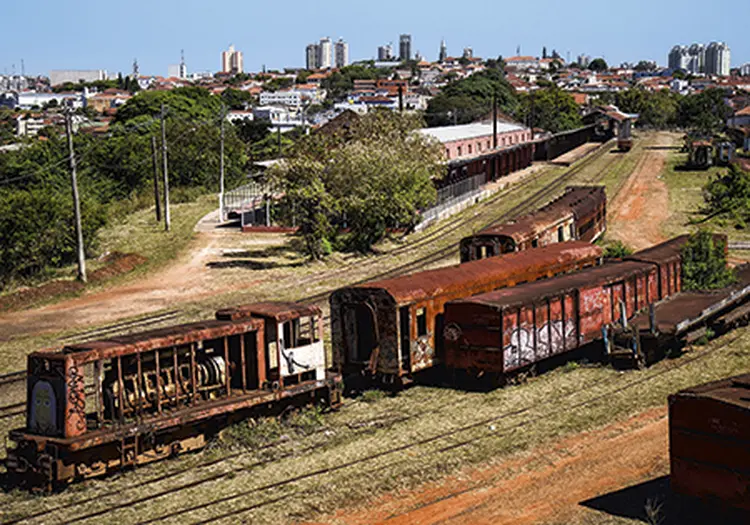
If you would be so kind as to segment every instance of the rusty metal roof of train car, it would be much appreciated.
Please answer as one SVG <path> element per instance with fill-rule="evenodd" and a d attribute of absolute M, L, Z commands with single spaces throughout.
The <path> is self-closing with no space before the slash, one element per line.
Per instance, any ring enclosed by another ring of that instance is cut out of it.
<path fill-rule="evenodd" d="M 582 187 L 573 187 L 561 196 L 539 209 L 533 212 L 520 217 L 514 221 L 496 225 L 484 229 L 473 236 L 494 236 L 501 235 L 511 237 L 519 235 L 534 234 L 540 233 L 549 227 L 550 223 L 554 223 L 561 218 L 560 213 L 568 210 L 575 214 L 574 206 L 580 206 L 579 212 L 583 214 L 590 213 L 596 206 L 599 201 L 606 198 L 604 186 L 584 186 Z"/>
<path fill-rule="evenodd" d="M 244 319 L 252 316 L 259 317 L 272 318 L 278 321 L 285 321 L 306 316 L 318 316 L 322 315 L 320 308 L 314 305 L 309 305 L 290 302 L 260 302 L 221 309 L 216 312 L 216 318 L 220 320 L 235 320 Z"/>
<path fill-rule="evenodd" d="M 688 239 L 689 235 L 681 235 L 670 240 L 646 249 L 642 250 L 624 258 L 624 260 L 637 261 L 656 263 L 661 263 L 673 260 L 679 259 L 681 255 L 681 251 Z"/>
<path fill-rule="evenodd" d="M 680 391 L 669 397 L 697 398 L 712 399 L 726 404 L 733 405 L 746 410 L 750 408 L 750 373 L 741 375 L 707 383 L 688 388 Z"/>
<path fill-rule="evenodd" d="M 587 259 L 591 260 L 600 258 L 602 254 L 601 248 L 582 241 L 570 241 L 546 246 L 465 263 L 395 278 L 357 285 L 356 288 L 384 289 L 393 296 L 397 302 L 407 302 L 432 297 L 451 290 L 464 288 L 475 282 L 484 282 L 494 278 L 501 272 L 510 277 L 515 275 L 522 279 L 526 272 L 540 272 L 556 264 L 567 264 Z"/>
<path fill-rule="evenodd" d="M 248 319 L 241 321 L 216 321 L 212 320 L 185 324 L 156 329 L 138 333 L 118 336 L 102 340 L 89 342 L 66 346 L 59 350 L 50 350 L 38 352 L 31 355 L 49 356 L 56 354 L 73 354 L 79 362 L 88 362 L 103 359 L 107 359 L 121 355 L 180 345 L 253 331 L 262 328 L 263 321 L 259 319 Z"/>
<path fill-rule="evenodd" d="M 631 261 L 626 262 L 612 262 L 599 267 L 586 269 L 573 273 L 510 288 L 506 288 L 454 301 L 455 304 L 465 303 L 482 304 L 496 308 L 511 307 L 539 302 L 547 298 L 558 297 L 580 288 L 599 285 L 604 285 L 648 271 L 654 267 L 649 264 Z"/>

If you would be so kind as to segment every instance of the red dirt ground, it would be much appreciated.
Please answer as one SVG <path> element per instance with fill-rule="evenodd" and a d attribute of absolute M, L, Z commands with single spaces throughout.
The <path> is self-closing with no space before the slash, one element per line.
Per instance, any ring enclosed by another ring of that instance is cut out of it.
<path fill-rule="evenodd" d="M 659 177 L 665 165 L 668 149 L 652 149 L 646 151 L 620 192 L 610 205 L 608 216 L 608 237 L 620 240 L 626 245 L 636 250 L 644 249 L 666 240 L 661 231 L 662 224 L 669 216 L 668 187 Z M 659 134 L 654 147 L 662 148 L 673 145 L 674 139 L 669 134 Z"/>
<path fill-rule="evenodd" d="M 591 432 L 582 433 L 504 461 L 491 467 L 468 472 L 458 477 L 451 477 L 438 484 L 430 484 L 409 492 L 389 495 L 369 504 L 366 509 L 344 510 L 319 523 L 359 525 L 376 523 L 394 525 L 522 524 L 543 523 L 551 520 L 560 523 L 582 512 L 580 502 L 662 475 L 668 470 L 667 418 L 666 406 L 644 412 L 629 419 Z"/>

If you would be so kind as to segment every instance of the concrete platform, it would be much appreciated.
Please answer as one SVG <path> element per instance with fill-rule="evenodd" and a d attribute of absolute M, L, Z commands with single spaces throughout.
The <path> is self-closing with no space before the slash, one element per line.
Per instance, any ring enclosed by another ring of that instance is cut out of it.
<path fill-rule="evenodd" d="M 549 161 L 550 164 L 564 166 L 570 166 L 576 162 L 604 145 L 604 143 L 596 143 L 586 143 L 556 158 Z"/>

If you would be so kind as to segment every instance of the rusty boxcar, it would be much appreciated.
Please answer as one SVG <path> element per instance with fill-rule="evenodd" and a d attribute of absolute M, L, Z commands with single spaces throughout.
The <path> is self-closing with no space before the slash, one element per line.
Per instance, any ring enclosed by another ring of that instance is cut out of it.
<path fill-rule="evenodd" d="M 331 334 L 334 364 L 347 377 L 374 375 L 399 381 L 439 363 L 442 349 L 443 307 L 447 301 L 547 277 L 598 264 L 603 253 L 600 248 L 580 240 L 553 245 L 533 251 L 512 254 L 419 273 L 402 277 L 339 289 L 330 296 Z"/>
<path fill-rule="evenodd" d="M 605 340 L 608 353 L 612 348 L 608 332 L 622 332 L 628 328 L 628 322 L 638 311 L 681 291 L 681 250 L 689 237 L 683 235 L 627 257 L 624 261 L 611 263 L 545 281 L 492 292 L 446 304 L 444 337 L 446 366 L 453 369 L 486 371 L 501 375 L 514 372 L 554 356 L 572 351 L 596 340 Z M 627 353 L 627 358 L 642 359 L 641 353 L 637 350 Z"/>
<path fill-rule="evenodd" d="M 555 356 L 571 352 L 603 337 L 603 332 L 609 325 L 621 323 L 658 299 L 657 271 L 653 264 L 628 261 L 611 263 L 563 276 L 449 302 L 445 308 L 445 364 L 449 369 L 482 371 L 501 375 L 512 373 Z"/>
<path fill-rule="evenodd" d="M 460 247 L 461 262 L 465 262 L 546 245 L 569 240 L 581 240 L 593 242 L 606 231 L 606 192 L 604 186 L 574 186 L 566 188 L 565 193 L 540 209 L 512 221 L 489 227 L 473 235 L 462 239 Z"/>
<path fill-rule="evenodd" d="M 703 500 L 709 504 L 740 509 L 747 513 L 746 518 L 750 520 L 750 373 L 739 376 L 709 383 L 683 390 L 669 397 L 670 486 L 675 492 Z"/>
<path fill-rule="evenodd" d="M 36 352 L 28 356 L 26 427 L 11 432 L 9 438 L 16 446 L 8 449 L 6 465 L 10 474 L 31 485 L 49 487 L 55 484 L 104 474 L 125 467 L 146 463 L 202 447 L 208 438 L 227 423 L 263 409 L 277 409 L 291 403 L 303 403 L 320 399 L 332 405 L 340 403 L 340 376 L 325 369 L 319 310 L 292 313 L 302 324 L 289 338 L 273 341 L 266 336 L 265 321 L 274 314 L 259 308 L 258 317 L 193 323 L 65 347 L 59 350 Z"/>

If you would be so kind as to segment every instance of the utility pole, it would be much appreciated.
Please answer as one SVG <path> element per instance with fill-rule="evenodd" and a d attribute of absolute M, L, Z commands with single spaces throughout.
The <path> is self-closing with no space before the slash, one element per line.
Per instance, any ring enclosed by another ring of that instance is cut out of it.
<path fill-rule="evenodd" d="M 223 199 L 224 195 L 225 160 L 224 158 L 225 142 L 225 130 L 226 108 L 222 103 L 221 114 L 221 119 L 220 128 L 221 132 L 220 145 L 220 182 L 219 205 L 220 214 L 219 219 L 220 224 L 224 222 L 224 203 Z"/>
<path fill-rule="evenodd" d="M 81 218 L 80 201 L 77 182 L 76 160 L 73 145 L 73 134 L 71 112 L 69 108 L 66 112 L 66 131 L 68 143 L 71 174 L 72 192 L 74 207 L 75 226 L 77 245 L 78 271 L 77 279 L 85 283 L 87 280 Z"/>
<path fill-rule="evenodd" d="M 154 175 L 153 176 L 154 189 L 155 209 L 157 223 L 161 221 L 161 207 L 159 191 L 158 178 L 159 173 L 158 160 L 158 156 L 156 138 L 153 134 L 151 137 Z"/>
<path fill-rule="evenodd" d="M 169 195 L 168 166 L 168 151 L 166 137 L 165 117 L 166 113 L 164 104 L 162 102 L 161 107 L 161 123 L 162 145 L 163 167 L 164 199 L 165 231 L 170 231 L 171 223 L 170 218 Z"/>
<path fill-rule="evenodd" d="M 497 149 L 497 116 L 498 118 L 497 109 L 497 101 L 496 94 L 493 93 L 492 100 L 492 107 L 493 129 L 493 149 Z"/>

